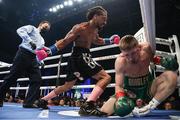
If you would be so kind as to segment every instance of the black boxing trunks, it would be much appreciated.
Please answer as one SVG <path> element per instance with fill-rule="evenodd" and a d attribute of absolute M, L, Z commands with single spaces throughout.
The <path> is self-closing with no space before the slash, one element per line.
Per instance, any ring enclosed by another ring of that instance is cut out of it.
<path fill-rule="evenodd" d="M 91 77 L 96 74 L 100 71 L 102 70 L 102 69 L 101 65 L 100 65 L 92 59 L 92 57 L 90 53 L 90 50 L 86 48 L 78 47 L 74 47 L 73 50 L 72 54 L 69 58 L 68 60 L 67 71 L 67 76 L 66 81 L 71 81 L 77 79 L 81 80 L 81 81 L 85 79 L 86 78 Z"/>

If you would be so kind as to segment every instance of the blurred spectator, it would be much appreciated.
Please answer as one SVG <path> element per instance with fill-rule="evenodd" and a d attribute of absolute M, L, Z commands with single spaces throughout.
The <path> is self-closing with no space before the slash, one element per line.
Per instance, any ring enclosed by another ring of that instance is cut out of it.
<path fill-rule="evenodd" d="M 82 106 L 81 105 L 81 101 L 80 100 L 76 100 L 75 102 L 75 106 L 78 107 Z"/>
<path fill-rule="evenodd" d="M 69 98 L 66 102 L 67 107 L 68 106 L 71 106 L 71 102 Z"/>
<path fill-rule="evenodd" d="M 6 102 L 13 102 L 13 98 L 11 94 L 10 93 L 6 93 L 6 96 L 4 100 Z"/>
<path fill-rule="evenodd" d="M 173 109 L 178 110 L 180 110 L 180 99 L 175 97 L 176 96 L 170 96 L 168 100 L 172 105 L 173 107 Z"/>
<path fill-rule="evenodd" d="M 103 106 L 103 100 L 102 99 L 98 99 L 96 102 L 97 107 L 100 108 Z"/>
<path fill-rule="evenodd" d="M 74 107 L 75 107 L 75 102 L 72 98 L 71 100 L 70 103 L 71 101 L 71 106 Z"/>
<path fill-rule="evenodd" d="M 59 104 L 61 106 L 65 106 L 65 100 L 64 99 L 60 99 Z"/>
<path fill-rule="evenodd" d="M 23 103 L 25 101 L 23 100 L 18 96 L 14 98 L 14 102 L 17 103 Z"/>
<path fill-rule="evenodd" d="M 137 99 L 136 102 L 136 106 L 139 108 L 143 107 L 145 104 L 143 100 L 141 99 Z"/>
<path fill-rule="evenodd" d="M 49 100 L 48 101 L 48 105 L 53 106 L 55 105 L 53 100 L 51 99 Z"/>
<path fill-rule="evenodd" d="M 171 102 L 166 102 L 164 105 L 164 109 L 167 110 L 172 110 L 173 108 L 173 104 L 172 106 Z"/>

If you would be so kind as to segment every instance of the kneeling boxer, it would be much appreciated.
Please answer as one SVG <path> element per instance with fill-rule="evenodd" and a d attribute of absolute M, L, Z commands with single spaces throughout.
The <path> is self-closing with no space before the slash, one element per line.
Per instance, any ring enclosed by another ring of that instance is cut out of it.
<path fill-rule="evenodd" d="M 176 87 L 177 83 L 177 73 L 173 71 L 177 69 L 178 69 L 178 63 L 173 60 L 174 61 L 167 59 L 162 60 L 162 59 L 156 57 L 154 58 L 154 53 L 149 43 L 138 43 L 138 42 L 134 36 L 130 35 L 125 35 L 121 40 L 119 44 L 119 45 L 121 52 L 119 56 L 117 58 L 115 62 L 115 96 L 112 97 L 102 106 L 101 111 L 106 113 L 109 115 L 113 114 L 115 112 L 114 107 L 115 102 L 120 98 L 126 97 L 126 94 L 125 89 L 126 89 L 134 93 L 136 96 L 135 100 L 137 99 L 141 99 L 149 103 L 145 106 L 141 108 L 135 107 L 133 111 L 132 110 L 133 115 L 138 116 L 142 116 L 147 114 L 152 110 L 154 109 L 163 101 L 170 95 L 173 93 Z M 164 72 L 156 78 L 154 80 L 154 78 L 149 69 L 150 62 L 153 62 L 153 57 L 155 62 L 157 62 L 162 65 L 166 68 L 165 72 Z M 129 106 L 127 107 L 131 108 L 129 103 L 126 107 Z M 126 100 L 121 102 L 126 102 L 126 103 L 123 104 L 127 104 Z M 129 114 L 129 112 L 126 113 Z"/>

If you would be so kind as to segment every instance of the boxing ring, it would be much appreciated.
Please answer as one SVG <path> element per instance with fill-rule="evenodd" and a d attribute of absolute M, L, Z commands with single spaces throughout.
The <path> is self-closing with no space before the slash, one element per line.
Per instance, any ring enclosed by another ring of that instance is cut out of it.
<path fill-rule="evenodd" d="M 61 119 L 89 119 L 87 120 L 96 119 L 121 119 L 119 116 L 99 117 L 92 116 L 86 117 L 79 116 L 77 112 L 79 108 L 80 107 L 54 106 L 49 106 L 50 108 L 49 110 L 33 109 L 27 109 L 23 108 L 21 104 L 13 103 L 6 103 L 5 102 L 4 107 L 0 108 L 0 119 L 5 120 L 12 119 L 16 120 L 23 119 L 25 120 L 30 119 L 38 120 L 39 119 L 46 119 L 50 120 Z M 155 28 L 150 28 L 153 30 L 151 31 L 148 26 L 154 26 L 147 21 L 143 19 L 143 21 L 145 21 L 148 23 L 144 23 L 144 27 L 139 30 L 134 36 L 140 41 L 138 42 L 143 42 L 146 37 L 152 45 L 154 50 L 156 48 L 156 44 L 165 46 L 169 48 L 168 52 L 166 51 L 162 51 L 156 50 L 156 55 L 163 56 L 173 57 L 177 58 L 178 63 L 180 64 L 180 49 L 177 37 L 176 35 L 173 35 L 167 39 L 161 38 L 157 38 L 157 36 L 153 42 L 153 39 L 152 39 L 155 34 Z M 67 53 L 63 54 L 49 57 L 44 60 L 45 64 L 45 65 L 42 69 L 44 71 L 48 69 L 55 69 L 57 70 L 56 74 L 52 74 L 47 76 L 42 76 L 43 81 L 50 80 L 54 80 L 58 79 L 62 80 L 66 78 L 66 74 L 64 74 L 61 72 L 64 67 L 66 67 L 67 63 L 67 58 L 72 54 L 70 53 Z M 92 54 L 96 54 L 97 55 L 93 59 L 98 62 L 103 66 L 104 65 L 100 63 L 102 62 L 114 62 L 117 57 L 119 54 L 119 49 L 117 45 L 106 45 L 104 46 L 92 48 L 90 50 Z M 173 119 L 177 120 L 180 119 L 180 111 L 170 110 L 155 110 L 148 114 L 147 116 L 138 118 L 136 117 L 131 116 L 127 118 L 122 118 L 122 119 L 133 119 L 131 120 L 142 119 L 152 119 L 150 120 L 157 119 L 161 120 L 168 119 Z M 21 82 L 26 82 L 30 79 L 26 78 L 18 78 L 16 87 L 12 87 L 9 89 L 15 91 L 15 96 L 18 96 L 20 90 L 25 91 L 26 94 L 29 86 L 21 86 Z M 55 85 L 49 86 L 45 86 L 45 85 L 40 87 L 41 92 L 39 93 L 43 96 L 50 92 L 52 90 L 57 86 Z M 9 70 L 8 70 L 11 66 L 11 64 L 8 65 L 0 66 L 0 74 L 1 76 L 5 75 L 9 73 Z M 72 89 L 76 90 L 77 89 L 87 89 L 92 88 L 96 85 L 93 84 L 89 85 L 75 85 Z M 109 68 L 108 68 L 104 70 L 112 76 L 115 74 L 114 65 L 109 65 Z M 158 65 L 154 65 L 156 66 L 153 66 L 155 70 L 155 74 L 156 76 L 156 72 L 162 72 L 165 70 L 163 66 Z M 112 83 L 107 86 L 107 90 L 109 88 L 114 88 L 116 83 Z M 177 88 L 179 89 L 179 95 L 180 93 L 180 78 L 179 76 Z M 99 56 L 98 52 L 105 53 L 107 54 L 100 56 Z M 47 63 L 51 63 L 48 61 L 59 61 L 54 63 L 49 64 Z M 143 2 L 139 2 L 141 3 L 140 5 L 142 6 Z M 180 66 L 178 70 L 180 73 Z M 113 51 L 109 53 L 107 51 Z M 4 80 L 0 80 L 1 83 Z M 155 12 L 151 12 L 152 14 Z M 143 31 L 148 30 L 145 32 Z M 142 7 L 140 8 L 143 9 Z"/>
<path fill-rule="evenodd" d="M 121 118 L 118 116 L 100 117 L 90 116 L 86 117 L 80 116 L 77 114 L 78 109 L 79 109 L 78 107 L 56 106 L 50 106 L 50 110 L 29 109 L 24 109 L 21 104 L 9 103 L 5 103 L 4 107 L 2 108 L 0 108 L 0 119 L 3 120 L 12 120 L 10 119 L 17 120 L 53 120 L 66 119 L 70 119 L 79 120 L 77 119 L 86 120 L 100 120 L 98 119 L 109 120 L 113 119 L 117 120 L 121 119 L 136 120 L 162 120 L 171 119 L 176 120 L 180 119 L 176 116 L 180 115 L 180 113 L 179 111 L 171 110 L 166 111 L 162 110 L 157 110 L 153 111 L 148 115 L 144 117 L 139 117 L 141 118 L 135 117 Z"/>
<path fill-rule="evenodd" d="M 102 118 L 93 116 L 87 117 L 83 117 L 78 115 L 78 111 L 79 107 L 55 106 L 50 106 L 50 110 L 30 109 L 24 109 L 21 104 L 11 103 L 6 103 L 5 102 L 4 107 L 0 108 L 0 119 L 43 119 L 74 119 L 102 119 Z M 66 67 L 67 63 L 66 61 L 62 63 L 62 59 L 67 58 L 69 57 L 71 53 L 64 53 L 66 54 L 53 56 L 45 59 L 45 64 L 47 60 L 48 61 L 55 60 L 59 60 L 58 63 L 52 64 L 48 64 L 44 66 L 44 69 L 49 69 L 54 68 L 58 69 L 56 75 L 42 76 L 43 81 L 47 80 L 48 79 L 58 79 L 56 78 L 64 79 L 66 76 L 66 74 L 61 74 L 60 69 L 63 67 L 61 66 Z M 157 51 L 156 50 L 156 55 L 174 57 L 176 56 L 179 62 L 179 57 L 178 57 L 180 52 L 178 52 L 179 48 L 178 40 L 176 36 L 174 34 L 173 36 L 166 39 L 160 38 L 156 38 L 156 44 L 159 44 L 168 46 L 170 50 L 169 51 L 171 52 Z M 180 111 L 170 110 L 154 110 L 152 113 L 144 117 L 138 118 L 134 117 L 126 118 L 129 119 L 171 119 L 169 118 L 177 119 L 177 116 L 180 116 Z M 90 49 L 91 53 L 102 51 L 107 51 L 110 49 L 114 50 L 116 52 L 110 54 L 106 54 L 106 56 L 100 56 L 93 58 L 96 61 L 101 62 L 99 61 L 104 61 L 115 60 L 118 55 L 119 54 L 117 49 L 119 49 L 117 45 L 106 45 L 108 46 L 103 46 Z M 19 90 L 23 90 L 27 91 L 29 86 L 23 87 L 20 86 L 20 82 L 28 81 L 30 79 L 26 78 L 19 78 L 16 87 L 12 87 L 9 89 L 14 90 L 16 90 L 15 95 L 18 96 L 19 92 Z M 92 88 L 96 85 L 76 85 L 71 89 L 81 89 Z M 40 87 L 41 91 L 41 95 L 44 95 L 44 90 L 48 90 L 49 92 L 57 86 L 42 86 Z M 165 69 L 161 66 L 156 65 L 156 72 L 163 72 L 164 70 Z M 104 120 L 105 119 L 120 119 L 120 117 L 118 116 L 110 116 L 108 117 L 103 117 Z M 111 75 L 115 74 L 115 70 L 110 68 L 105 71 Z M 8 71 L 2 71 L 1 70 L 0 75 L 8 74 L 10 72 Z M 108 88 L 111 88 L 115 86 L 115 83 L 108 84 Z M 12 65 L 8 65 L 1 67 L 1 69 L 6 68 L 8 68 Z M 178 89 L 180 85 L 178 84 Z M 1 83 L 3 80 L 0 81 Z M 8 113 L 10 112 L 11 114 Z"/>

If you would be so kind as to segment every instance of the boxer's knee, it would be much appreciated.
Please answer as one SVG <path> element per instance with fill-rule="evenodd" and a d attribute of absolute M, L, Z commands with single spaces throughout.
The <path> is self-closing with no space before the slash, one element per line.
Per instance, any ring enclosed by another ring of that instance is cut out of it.
<path fill-rule="evenodd" d="M 111 76 L 108 74 L 106 74 L 101 80 L 100 85 L 99 86 L 104 89 L 105 87 L 106 89 L 106 87 L 111 81 Z"/>
<path fill-rule="evenodd" d="M 58 87 L 54 89 L 54 93 L 57 95 L 59 95 L 60 91 L 60 86 L 58 86 Z"/>
<path fill-rule="evenodd" d="M 91 77 L 93 78 L 97 80 L 98 80 L 98 81 L 97 85 L 101 87 L 103 89 L 105 89 L 107 85 L 111 82 L 111 76 L 108 74 L 103 70 L 101 71 L 100 72 L 93 76 Z"/>
<path fill-rule="evenodd" d="M 71 88 L 75 85 L 70 82 L 66 82 L 64 85 L 66 91 L 71 89 Z"/>
<path fill-rule="evenodd" d="M 169 84 L 170 85 L 176 87 L 177 83 L 177 80 L 178 76 L 176 72 L 170 71 L 166 71 L 165 70 L 164 75 L 167 79 L 167 81 Z"/>
<path fill-rule="evenodd" d="M 105 78 L 107 84 L 109 84 L 110 83 L 112 78 L 111 77 L 108 73 Z"/>
<path fill-rule="evenodd" d="M 70 90 L 74 85 L 76 81 L 77 80 L 72 80 L 74 81 L 66 82 L 65 83 L 65 84 L 61 86 L 59 86 L 55 89 L 54 90 L 55 94 L 57 94 L 57 95 L 63 92 Z"/>
<path fill-rule="evenodd" d="M 167 89 L 172 90 L 176 88 L 177 84 L 177 78 L 178 76 L 176 75 L 178 74 L 172 71 L 166 71 L 160 75 L 160 80 L 159 81 L 163 82 L 165 85 Z"/>

